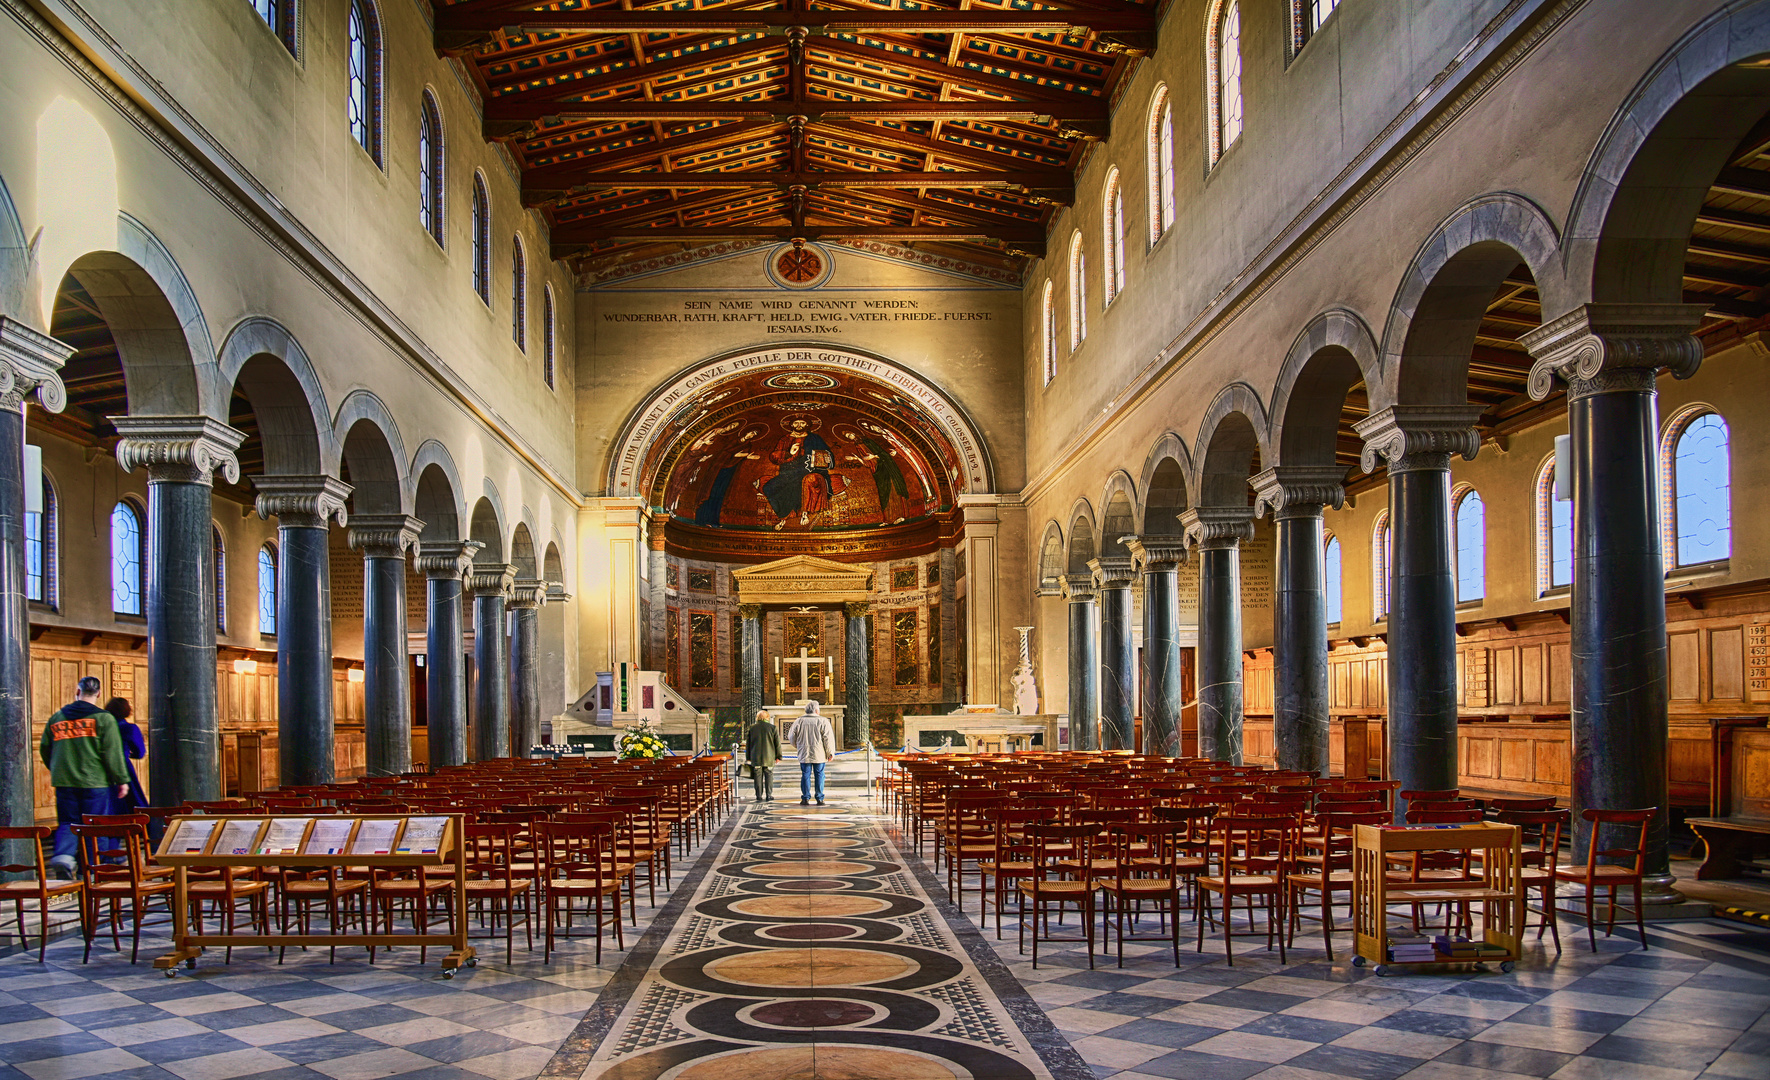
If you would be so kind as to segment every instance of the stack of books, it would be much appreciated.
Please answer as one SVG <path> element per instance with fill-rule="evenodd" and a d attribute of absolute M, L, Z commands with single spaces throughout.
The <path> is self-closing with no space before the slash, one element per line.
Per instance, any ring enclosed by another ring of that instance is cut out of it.
<path fill-rule="evenodd" d="M 1438 958 L 1432 941 L 1425 938 L 1413 938 L 1403 939 L 1391 938 L 1389 942 L 1388 957 L 1390 961 L 1398 963 L 1429 962 Z"/>
<path fill-rule="evenodd" d="M 1461 937 L 1449 937 L 1440 935 L 1433 938 L 1432 944 L 1440 955 L 1452 960 L 1461 961 L 1475 961 L 1493 959 L 1503 959 L 1509 954 L 1504 947 L 1482 941 L 1474 941 Z"/>

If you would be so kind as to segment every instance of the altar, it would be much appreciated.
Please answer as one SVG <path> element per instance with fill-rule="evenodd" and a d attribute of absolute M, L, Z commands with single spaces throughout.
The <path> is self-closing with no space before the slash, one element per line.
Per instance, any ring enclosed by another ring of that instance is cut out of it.
<path fill-rule="evenodd" d="M 903 742 L 910 749 L 933 750 L 939 747 L 922 745 L 924 732 L 957 732 L 964 740 L 964 745 L 953 744 L 952 752 L 1003 753 L 1068 749 L 1068 714 L 1021 715 L 1004 711 L 994 704 L 963 706 L 951 713 L 936 715 L 905 715 L 903 719 Z"/>

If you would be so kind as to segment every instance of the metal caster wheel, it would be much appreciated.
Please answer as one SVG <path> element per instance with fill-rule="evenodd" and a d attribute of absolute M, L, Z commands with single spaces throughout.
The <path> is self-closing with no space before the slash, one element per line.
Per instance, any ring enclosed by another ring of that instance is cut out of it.
<path fill-rule="evenodd" d="M 197 960 L 194 958 L 190 958 L 185 961 L 186 969 L 195 970 L 197 966 Z"/>
<path fill-rule="evenodd" d="M 467 965 L 470 967 L 477 967 L 477 957 L 472 957 L 467 960 Z"/>
<path fill-rule="evenodd" d="M 164 972 L 165 977 L 169 979 L 176 977 L 177 972 L 176 968 L 167 968 Z"/>
<path fill-rule="evenodd" d="M 1384 977 L 1389 973 L 1387 965 L 1376 965 L 1373 970 L 1378 977 Z"/>
<path fill-rule="evenodd" d="M 1515 963 L 1509 960 L 1500 963 L 1500 972 L 1508 974 L 1514 971 L 1515 967 Z"/>
<path fill-rule="evenodd" d="M 453 980 L 456 975 L 455 969 L 444 969 L 442 975 L 445 980 Z"/>
<path fill-rule="evenodd" d="M 1352 959 L 1352 965 L 1357 968 L 1365 967 L 1367 962 L 1365 957 L 1362 955 L 1355 955 Z"/>

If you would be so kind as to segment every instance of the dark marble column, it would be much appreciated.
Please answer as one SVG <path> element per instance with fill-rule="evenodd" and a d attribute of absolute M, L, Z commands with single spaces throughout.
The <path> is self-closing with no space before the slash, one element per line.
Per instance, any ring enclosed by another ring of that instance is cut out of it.
<path fill-rule="evenodd" d="M 1099 665 L 1096 632 L 1096 598 L 1092 574 L 1066 574 L 1064 580 L 1069 610 L 1068 633 L 1068 708 L 1070 720 L 1070 750 L 1098 750 L 1102 748 L 1098 706 L 1099 696 L 1098 683 Z"/>
<path fill-rule="evenodd" d="M 333 687 L 328 523 L 347 524 L 345 505 L 352 488 L 331 476 L 254 476 L 259 516 L 278 518 L 277 598 L 278 728 L 281 787 L 330 783 L 335 775 Z"/>
<path fill-rule="evenodd" d="M 370 776 L 396 776 L 411 770 L 411 707 L 406 607 L 406 552 L 416 541 L 423 522 L 406 514 L 354 516 L 348 531 L 349 544 L 364 555 L 364 632 L 366 773 Z"/>
<path fill-rule="evenodd" d="M 844 742 L 845 748 L 856 748 L 870 741 L 871 728 L 869 696 L 869 644 L 866 618 L 870 605 L 864 602 L 845 602 Z"/>
<path fill-rule="evenodd" d="M 1472 460 L 1479 447 L 1479 435 L 1472 426 L 1482 411 L 1476 406 L 1392 406 L 1357 423 L 1354 428 L 1364 440 L 1363 466 L 1369 473 L 1381 457 L 1388 463 L 1390 498 L 1390 560 L 1388 632 L 1389 774 L 1403 789 L 1440 790 L 1458 787 L 1457 722 L 1459 700 L 1455 628 L 1455 588 L 1449 494 L 1449 459 L 1453 452 Z M 1397 816 L 1406 813 L 1398 799 Z"/>
<path fill-rule="evenodd" d="M 941 646 L 940 701 L 959 704 L 960 654 L 957 636 L 964 631 L 958 621 L 957 582 L 957 553 L 954 547 L 944 546 L 939 549 L 939 564 L 941 568 L 941 579 L 939 592 L 941 624 L 939 628 Z"/>
<path fill-rule="evenodd" d="M 1277 466 L 1253 477 L 1257 513 L 1273 512 L 1276 544 L 1273 620 L 1275 757 L 1278 768 L 1327 775 L 1330 708 L 1325 587 L 1325 553 L 1322 514 L 1325 505 L 1341 506 L 1343 499 L 1344 466 Z"/>
<path fill-rule="evenodd" d="M 467 710 L 462 622 L 463 580 L 471 568 L 473 555 L 484 545 L 477 541 L 420 542 L 415 568 L 427 577 L 427 735 L 429 763 L 432 770 L 467 763 Z"/>
<path fill-rule="evenodd" d="M 666 531 L 669 514 L 655 511 L 649 518 L 647 532 L 647 583 L 648 617 L 642 631 L 642 664 L 648 670 L 660 670 L 664 667 L 665 640 L 668 604 L 667 587 L 668 562 L 666 548 Z M 670 673 L 673 679 L 678 674 Z"/>
<path fill-rule="evenodd" d="M 1099 614 L 1099 714 L 1100 750 L 1135 750 L 1136 665 L 1132 627 L 1132 585 L 1136 575 L 1129 556 L 1094 559 L 1089 564 L 1097 591 Z"/>
<path fill-rule="evenodd" d="M 1203 507 L 1189 510 L 1180 515 L 1188 542 L 1199 550 L 1198 647 L 1198 744 L 1201 757 L 1237 764 L 1242 764 L 1243 680 L 1239 544 L 1253 536 L 1251 507 Z"/>
<path fill-rule="evenodd" d="M 63 703 L 29 700 L 30 673 L 28 601 L 26 596 L 24 450 L 24 404 L 33 395 L 50 412 L 60 411 L 66 398 L 58 372 L 74 349 L 13 320 L 0 316 L 0 435 L 0 685 L 8 689 L 0 695 L 0 826 L 27 827 L 36 824 L 34 774 L 38 748 L 31 737 L 32 711 L 44 718 Z M 33 860 L 28 841 L 0 841 L 0 863 L 28 866 Z M 210 621 L 210 694 L 214 694 L 213 625 Z"/>
<path fill-rule="evenodd" d="M 740 641 L 736 643 L 740 673 L 740 700 L 742 728 L 746 731 L 756 715 L 763 707 L 764 700 L 763 681 L 763 647 L 760 620 L 762 607 L 756 604 L 740 605 Z"/>
<path fill-rule="evenodd" d="M 1537 361 L 1529 382 L 1532 395 L 1541 399 L 1560 381 L 1567 389 L 1573 468 L 1573 576 L 1571 610 L 1572 700 L 1572 807 L 1576 823 L 1576 859 L 1585 860 L 1589 834 L 1577 817 L 1585 809 L 1661 808 L 1650 830 L 1645 901 L 1668 905 L 1684 898 L 1673 886 L 1667 850 L 1668 764 L 1667 665 L 1663 559 L 1656 462 L 1658 437 L 1656 377 L 1662 367 L 1685 379 L 1699 368 L 1704 348 L 1692 334 L 1704 312 L 1696 305 L 1587 305 L 1524 336 Z"/>
<path fill-rule="evenodd" d="M 1185 559 L 1185 547 L 1180 536 L 1127 537 L 1124 541 L 1136 566 L 1140 569 L 1144 585 L 1143 698 L 1143 737 L 1141 753 L 1177 758 L 1181 752 L 1182 673 L 1179 634 L 1178 568 Z"/>
<path fill-rule="evenodd" d="M 540 742 L 539 657 L 539 606 L 546 600 L 546 584 L 538 580 L 518 580 L 513 586 L 507 609 L 512 613 L 509 656 L 511 688 L 512 756 L 526 757 L 530 748 Z"/>
<path fill-rule="evenodd" d="M 472 722 L 474 734 L 474 759 L 484 761 L 510 756 L 510 730 L 509 655 L 506 639 L 506 603 L 511 591 L 517 569 L 514 565 L 475 563 L 468 579 L 468 590 L 474 601 L 474 650 L 476 677 Z"/>

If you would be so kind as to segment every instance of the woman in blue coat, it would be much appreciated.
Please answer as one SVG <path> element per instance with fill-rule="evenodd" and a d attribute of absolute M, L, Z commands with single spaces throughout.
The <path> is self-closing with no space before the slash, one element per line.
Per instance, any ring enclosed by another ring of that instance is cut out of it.
<path fill-rule="evenodd" d="M 124 748 L 125 762 L 129 777 L 127 795 L 119 798 L 113 796 L 112 814 L 133 814 L 139 806 L 151 805 L 148 795 L 138 777 L 135 762 L 145 757 L 146 750 L 144 737 L 140 727 L 131 721 L 132 707 L 128 700 L 118 697 L 110 700 L 105 706 L 105 711 L 115 717 Z"/>

